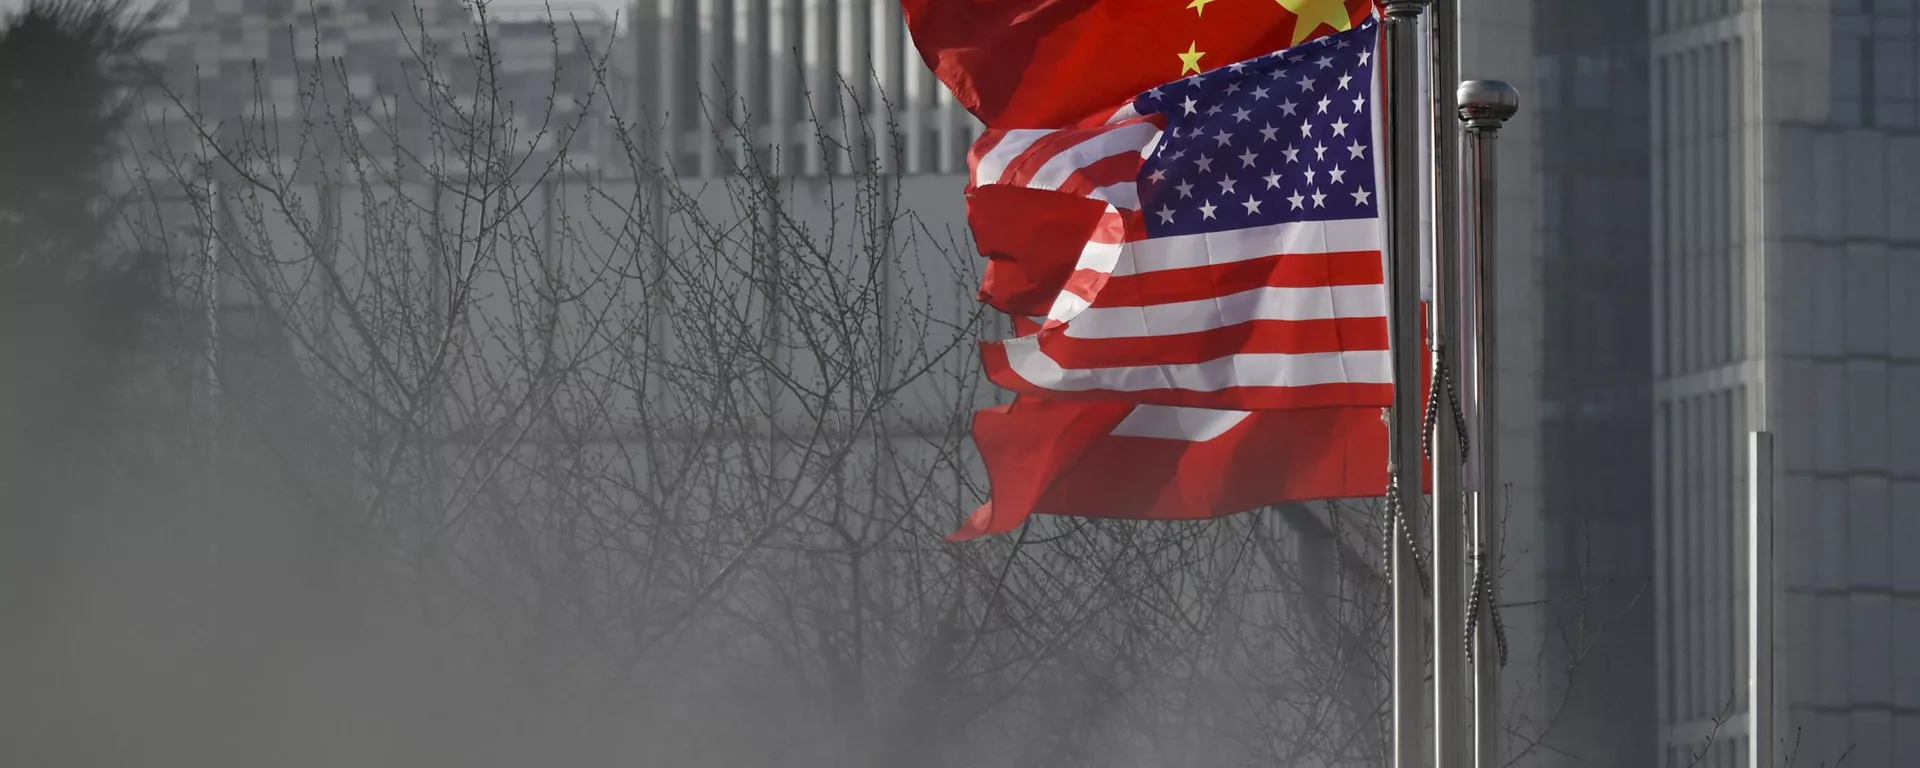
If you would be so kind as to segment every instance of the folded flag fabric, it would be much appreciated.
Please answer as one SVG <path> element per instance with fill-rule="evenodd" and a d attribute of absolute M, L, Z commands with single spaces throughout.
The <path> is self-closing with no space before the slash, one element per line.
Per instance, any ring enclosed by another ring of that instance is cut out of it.
<path fill-rule="evenodd" d="M 1038 332 L 981 346 L 990 380 L 1020 395 L 1240 410 L 1390 405 L 1392 389 L 1381 215 L 1376 21 L 1370 18 L 1308 44 L 1148 89 L 1100 125 L 1047 130 L 990 130 L 972 151 L 969 196 L 977 239 L 1026 244 L 1001 248 L 982 295 L 1017 310 L 1045 308 L 1047 320 Z M 1050 303 L 1036 295 L 1036 286 L 1063 273 L 1067 277 Z M 1062 264 L 1062 243 L 1081 243 L 1071 268 Z M 1051 231 L 1049 242 L 1013 234 Z"/>
<path fill-rule="evenodd" d="M 1110 209 L 1102 200 L 1004 184 L 968 190 L 967 214 L 979 251 L 988 259 L 978 299 L 999 311 L 1018 317 L 1047 315 L 1055 300 L 1071 276 L 1090 235 Z"/>
<path fill-rule="evenodd" d="M 916 46 L 929 67 L 966 108 L 990 128 L 1057 128 L 1095 119 L 1149 87 L 1295 45 L 1319 35 L 1350 29 L 1370 14 L 1373 0 L 1189 0 L 903 0 L 906 21 Z"/>
<path fill-rule="evenodd" d="M 950 539 L 958 541 L 1015 530 L 1035 513 L 1105 518 L 1178 520 L 1207 519 L 1289 501 L 1375 496 L 1383 494 L 1387 479 L 1386 426 L 1380 409 L 1334 408 L 1247 412 L 1101 402 L 1064 402 L 1019 397 L 1014 404 L 982 410 L 975 415 L 974 434 L 992 482 L 992 500 L 978 509 Z"/>
<path fill-rule="evenodd" d="M 1035 514 L 1121 519 L 1160 520 L 1210 519 L 1288 502 L 1385 496 L 1389 484 L 1387 409 L 1368 407 L 1241 411 L 1094 401 L 1060 401 L 1021 395 L 1014 403 L 976 411 L 972 434 L 988 471 L 992 500 L 976 509 L 949 540 L 961 541 L 1014 530 Z M 1431 392 L 1431 352 L 1423 351 L 1423 391 Z M 1036 328 L 1041 321 L 1016 317 L 1016 328 Z M 1422 487 L 1430 491 L 1430 465 L 1422 467 Z"/>

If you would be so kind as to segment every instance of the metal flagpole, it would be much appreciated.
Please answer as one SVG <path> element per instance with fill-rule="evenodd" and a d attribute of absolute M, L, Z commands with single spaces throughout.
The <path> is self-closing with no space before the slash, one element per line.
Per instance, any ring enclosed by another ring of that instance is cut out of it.
<path fill-rule="evenodd" d="M 1749 768 L 1774 768 L 1774 748 L 1779 740 L 1774 678 L 1775 576 L 1775 554 L 1774 454 L 1773 435 L 1765 430 L 1750 433 L 1749 500 L 1750 507 L 1748 544 L 1749 654 Z"/>
<path fill-rule="evenodd" d="M 1458 82 L 1458 0 L 1435 0 L 1429 20 L 1432 62 L 1429 84 L 1432 99 L 1433 182 L 1435 189 L 1432 314 L 1434 381 L 1426 426 L 1433 430 L 1431 448 L 1433 503 L 1432 529 L 1434 681 L 1434 765 L 1438 768 L 1464 768 L 1467 764 L 1467 648 L 1465 544 L 1467 511 L 1463 480 L 1464 426 L 1452 373 L 1460 347 L 1462 292 L 1460 253 L 1458 120 L 1437 100 Z"/>
<path fill-rule="evenodd" d="M 1503 81 L 1478 80 L 1461 82 L 1457 92 L 1458 113 L 1465 126 L 1467 141 L 1465 155 L 1466 177 L 1472 188 L 1466 199 L 1470 224 L 1468 231 L 1478 283 L 1472 307 L 1475 342 L 1474 376 L 1480 477 L 1474 500 L 1474 535 L 1478 565 L 1474 586 L 1475 631 L 1473 636 L 1475 761 L 1477 768 L 1500 766 L 1499 667 L 1505 655 L 1495 608 L 1498 565 L 1500 561 L 1498 499 L 1503 487 L 1499 474 L 1497 305 L 1495 140 L 1500 127 L 1518 111 L 1518 91 Z"/>
<path fill-rule="evenodd" d="M 1419 121 L 1420 62 L 1419 57 L 1419 18 L 1430 0 L 1386 0 L 1385 15 L 1388 74 L 1388 207 L 1389 303 L 1395 387 L 1394 405 L 1390 413 L 1390 466 L 1394 481 L 1387 504 L 1396 512 L 1385 521 L 1392 540 L 1389 557 L 1391 587 L 1393 722 L 1392 765 L 1396 768 L 1416 768 L 1421 765 L 1426 644 L 1423 630 L 1421 576 L 1412 524 L 1422 500 L 1421 392 L 1420 275 L 1420 166 L 1417 160 L 1422 132 Z"/>

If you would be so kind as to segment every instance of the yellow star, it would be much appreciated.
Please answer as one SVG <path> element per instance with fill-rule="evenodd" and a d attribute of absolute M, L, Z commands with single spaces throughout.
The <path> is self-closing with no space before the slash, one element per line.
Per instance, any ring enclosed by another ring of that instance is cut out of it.
<path fill-rule="evenodd" d="M 1199 60 L 1206 53 L 1197 51 L 1197 42 L 1190 44 L 1189 51 L 1175 54 L 1181 59 L 1183 67 L 1180 73 L 1184 76 L 1190 72 L 1197 73 L 1201 71 Z"/>
<path fill-rule="evenodd" d="M 1216 0 L 1193 0 L 1187 7 L 1188 8 L 1196 10 L 1197 15 L 1203 16 L 1204 12 L 1204 6 L 1209 3 Z"/>
<path fill-rule="evenodd" d="M 1352 27 L 1351 16 L 1344 0 L 1275 0 L 1284 8 L 1294 14 L 1297 18 L 1291 45 L 1298 45 L 1320 26 L 1325 25 L 1337 31 L 1349 31 Z"/>

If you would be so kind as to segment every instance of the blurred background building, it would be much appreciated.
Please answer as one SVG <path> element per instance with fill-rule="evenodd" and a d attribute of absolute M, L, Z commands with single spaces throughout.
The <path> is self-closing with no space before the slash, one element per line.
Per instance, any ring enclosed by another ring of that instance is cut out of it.
<path fill-rule="evenodd" d="M 474 135 L 509 151 L 548 159 L 564 146 L 575 169 L 594 170 L 623 155 L 611 115 L 631 93 L 630 57 L 616 54 L 616 15 L 592 3 L 498 3 L 480 9 L 457 0 L 428 0 L 419 4 L 376 0 L 194 0 L 153 46 L 165 80 L 226 141 L 250 140 L 292 155 L 303 140 L 321 147 L 355 145 L 380 157 L 400 146 L 420 158 L 432 154 L 426 142 L 428 119 L 466 120 Z M 198 132 L 161 98 L 149 108 L 155 135 L 135 138 L 168 143 L 175 152 L 192 152 Z M 434 115 L 427 89 L 445 89 L 463 115 Z"/>
<path fill-rule="evenodd" d="M 1663 0 L 1649 7 L 1654 183 L 1648 191 L 1653 211 L 1655 551 L 1658 570 L 1661 734 L 1667 760 L 1681 759 L 1717 730 L 1737 754 L 1706 763 L 1725 766 L 1746 753 L 1743 626 L 1746 586 L 1733 575 L 1743 567 L 1747 430 L 1765 428 L 1777 435 L 1778 562 L 1785 570 L 1777 610 L 1783 750 L 1799 750 L 1798 764 L 1859 765 L 1905 765 L 1920 754 L 1920 569 L 1907 554 L 1920 539 L 1920 410 L 1910 404 L 1920 385 L 1920 316 L 1907 296 L 1920 287 L 1920 225 L 1910 211 L 1920 196 L 1920 83 L 1914 0 L 1752 3 Z"/>

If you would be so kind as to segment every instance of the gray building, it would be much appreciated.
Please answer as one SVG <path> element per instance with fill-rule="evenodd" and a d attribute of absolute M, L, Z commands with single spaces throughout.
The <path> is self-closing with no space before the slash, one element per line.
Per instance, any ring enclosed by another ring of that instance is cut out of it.
<path fill-rule="evenodd" d="M 1523 109 L 1539 127 L 1537 212 L 1543 332 L 1540 366 L 1541 514 L 1544 581 L 1551 596 L 1550 626 L 1571 636 L 1549 646 L 1556 666 L 1567 667 L 1564 720 L 1554 733 L 1553 751 L 1572 764 L 1629 767 L 1655 765 L 1656 746 L 1651 449 L 1651 323 L 1649 285 L 1649 101 L 1646 9 L 1645 5 L 1549 0 L 1535 4 L 1535 89 L 1523 94 Z"/>
<path fill-rule="evenodd" d="M 907 33 L 899 0 L 636 0 L 628 21 L 636 72 L 647 73 L 636 81 L 638 121 L 658 143 L 660 155 L 683 177 L 723 176 L 741 164 L 749 140 L 764 164 L 785 175 L 808 176 L 897 171 L 906 174 L 965 174 L 967 150 L 982 129 L 923 64 Z"/>
<path fill-rule="evenodd" d="M 629 57 L 615 55 L 615 20 L 596 4 L 490 4 L 484 18 L 460 0 L 389 1 L 383 0 L 198 0 L 152 44 L 167 86 L 206 120 L 206 127 L 228 143 L 251 139 L 253 150 L 286 156 L 305 150 L 352 147 L 386 158 L 399 145 L 417 157 L 430 156 L 428 118 L 436 113 L 459 133 L 499 145 L 500 154 L 548 159 L 564 146 L 574 170 L 590 171 L 625 159 L 610 116 L 630 93 Z M 192 153 L 198 133 L 164 97 L 150 100 L 151 136 L 136 137 L 169 145 L 171 153 Z"/>
<path fill-rule="evenodd" d="M 1658 578 L 1661 737 L 1667 764 L 1684 764 L 1718 733 L 1705 765 L 1733 765 L 1748 754 L 1743 635 L 1746 587 L 1742 582 L 1746 431 L 1766 428 L 1777 435 L 1779 583 L 1776 587 L 1780 737 L 1799 765 L 1906 766 L 1920 754 L 1920 565 L 1903 551 L 1920 540 L 1920 411 L 1911 404 L 1920 386 L 1920 309 L 1905 297 L 1920 285 L 1920 220 L 1907 209 L 1920 199 L 1920 85 L 1915 38 L 1920 6 L 1911 0 L 1851 0 L 1750 3 L 1661 0 L 1651 4 L 1654 153 L 1655 531 Z"/>

